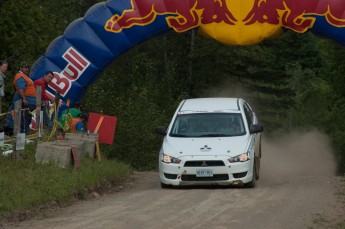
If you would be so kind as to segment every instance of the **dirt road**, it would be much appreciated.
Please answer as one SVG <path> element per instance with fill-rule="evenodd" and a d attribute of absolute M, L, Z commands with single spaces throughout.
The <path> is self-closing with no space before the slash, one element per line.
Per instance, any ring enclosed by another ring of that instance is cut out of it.
<path fill-rule="evenodd" d="M 330 149 L 319 140 L 323 135 L 318 136 L 318 142 L 307 142 L 315 135 L 292 136 L 294 147 L 309 144 L 308 150 L 304 149 L 300 152 L 295 152 L 297 148 L 289 148 L 290 144 L 285 145 L 281 142 L 264 142 L 265 153 L 262 159 L 261 176 L 255 189 L 247 189 L 235 187 L 226 188 L 218 187 L 201 187 L 174 189 L 161 189 L 159 185 L 158 173 L 154 172 L 135 173 L 133 182 L 128 184 L 131 188 L 118 193 L 79 203 L 55 213 L 55 217 L 50 217 L 39 220 L 31 220 L 10 226 L 17 228 L 64 228 L 68 229 L 77 228 L 177 228 L 210 228 L 214 229 L 231 228 L 337 228 L 337 223 L 343 223 L 341 228 L 345 227 L 344 194 L 344 181 L 334 176 L 333 159 L 325 152 Z M 304 161 L 309 158 L 309 162 Z"/>

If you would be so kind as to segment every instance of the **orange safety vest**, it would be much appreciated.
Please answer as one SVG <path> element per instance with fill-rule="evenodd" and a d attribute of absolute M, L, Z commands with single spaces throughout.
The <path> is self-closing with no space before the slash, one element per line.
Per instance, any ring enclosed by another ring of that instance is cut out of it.
<path fill-rule="evenodd" d="M 70 128 L 71 132 L 76 132 L 77 130 L 76 131 L 76 126 L 78 122 L 83 121 L 78 117 L 76 118 L 71 119 L 70 124 Z"/>
<path fill-rule="evenodd" d="M 23 78 L 26 82 L 27 85 L 25 90 L 24 91 L 24 95 L 34 97 L 36 97 L 36 89 L 33 82 L 26 74 L 20 72 L 16 74 L 14 80 L 13 79 L 13 84 L 16 89 L 16 93 L 18 94 L 18 89 L 16 87 L 16 82 L 19 78 Z"/>

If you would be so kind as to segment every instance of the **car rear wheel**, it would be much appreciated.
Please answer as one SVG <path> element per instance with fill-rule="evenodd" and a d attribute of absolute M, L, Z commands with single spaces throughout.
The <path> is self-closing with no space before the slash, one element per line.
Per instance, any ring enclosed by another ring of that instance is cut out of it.
<path fill-rule="evenodd" d="M 254 160 L 253 167 L 253 172 L 252 181 L 248 183 L 245 184 L 245 187 L 248 188 L 255 188 L 256 182 L 256 160 Z"/>

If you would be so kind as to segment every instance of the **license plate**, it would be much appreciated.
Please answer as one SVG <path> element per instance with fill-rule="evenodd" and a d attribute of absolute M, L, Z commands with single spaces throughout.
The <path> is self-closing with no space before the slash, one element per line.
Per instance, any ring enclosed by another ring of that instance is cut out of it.
<path fill-rule="evenodd" d="M 196 170 L 196 177 L 212 177 L 213 175 L 213 170 L 209 169 L 198 169 L 200 170 Z"/>

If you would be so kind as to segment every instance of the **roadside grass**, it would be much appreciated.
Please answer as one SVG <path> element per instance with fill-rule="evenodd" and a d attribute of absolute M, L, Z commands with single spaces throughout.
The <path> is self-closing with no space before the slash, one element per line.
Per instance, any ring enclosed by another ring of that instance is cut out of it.
<path fill-rule="evenodd" d="M 335 194 L 338 195 L 339 199 L 339 201 L 343 204 L 341 205 L 345 206 L 345 176 L 344 174 L 341 178 L 341 180 L 342 184 L 340 190 Z M 342 219 L 340 223 L 339 221 L 336 226 L 337 229 L 345 229 L 345 219 Z M 344 209 L 343 211 L 345 211 Z"/>
<path fill-rule="evenodd" d="M 313 223 L 318 226 L 315 227 L 319 228 L 321 227 L 324 228 L 343 229 L 345 229 L 345 220 L 341 220 L 341 222 L 339 222 L 333 223 L 323 218 L 323 216 L 319 215 L 318 215 L 316 219 L 313 220 Z M 308 226 L 308 229 L 313 229 L 314 227 L 312 226 Z"/>
<path fill-rule="evenodd" d="M 332 218 L 326 219 L 326 217 L 320 214 L 317 214 L 313 215 L 313 226 L 309 226 L 308 229 L 313 229 L 314 227 L 319 228 L 328 228 L 341 229 L 345 229 L 345 220 L 343 216 L 344 216 L 345 210 L 344 205 L 345 207 L 345 177 L 344 175 L 340 177 L 340 186 L 339 186 L 337 191 L 335 194 L 337 198 L 337 202 L 340 203 L 341 206 L 339 210 L 339 206 L 334 210 L 339 212 L 342 217 L 334 216 Z"/>
<path fill-rule="evenodd" d="M 313 217 L 315 217 L 313 221 L 314 224 L 319 224 L 323 225 L 327 223 L 331 223 L 329 221 L 324 218 L 325 217 L 320 214 L 317 214 Z"/>
<path fill-rule="evenodd" d="M 25 150 L 22 154 L 24 159 L 19 161 L 14 160 L 14 155 L 6 156 L 0 156 L 0 216 L 10 212 L 21 211 L 50 202 L 64 202 L 68 203 L 76 198 L 83 199 L 89 190 L 96 190 L 104 185 L 113 184 L 119 184 L 125 180 L 130 175 L 131 171 L 130 166 L 120 162 L 103 159 L 99 162 L 92 159 L 82 159 L 80 167 L 77 171 L 71 166 L 65 169 L 49 164 L 45 164 L 35 163 L 35 143 L 26 144 Z"/>

